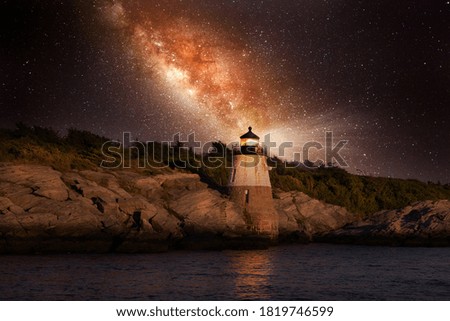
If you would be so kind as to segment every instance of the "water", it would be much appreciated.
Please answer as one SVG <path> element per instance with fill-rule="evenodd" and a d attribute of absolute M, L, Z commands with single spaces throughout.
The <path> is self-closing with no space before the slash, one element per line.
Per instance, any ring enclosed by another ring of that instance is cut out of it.
<path fill-rule="evenodd" d="M 123 254 L 90 255 L 4 256 L 0 256 L 0 299 L 5 300 L 450 300 L 450 248 L 420 248 L 374 247 L 320 244 L 279 246 L 265 250 L 247 251 L 197 252 L 185 251 L 156 254 L 127 255 Z"/>

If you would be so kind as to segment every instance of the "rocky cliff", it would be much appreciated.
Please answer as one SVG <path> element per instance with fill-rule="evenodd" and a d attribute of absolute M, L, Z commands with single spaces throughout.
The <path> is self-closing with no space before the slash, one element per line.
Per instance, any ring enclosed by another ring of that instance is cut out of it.
<path fill-rule="evenodd" d="M 237 235 L 241 236 L 246 234 L 246 223 L 234 208 L 234 204 L 230 202 L 218 192 L 208 188 L 206 184 L 202 183 L 197 175 L 177 172 L 149 177 L 130 171 L 74 171 L 62 173 L 45 166 L 27 165 L 2 165 L 0 169 L 0 252 L 81 251 L 105 252 L 110 251 L 123 251 L 127 252 L 164 250 L 191 236 L 214 235 L 230 236 Z"/>
<path fill-rule="evenodd" d="M 385 245 L 426 246 L 450 246 L 450 201 L 446 200 L 432 201 L 417 202 L 402 209 L 389 211 L 383 211 L 373 214 L 366 220 L 354 223 L 321 236 L 317 240 L 329 242 L 362 244 Z"/>
<path fill-rule="evenodd" d="M 62 173 L 46 166 L 30 165 L 17 165 L 0 163 L 0 253 L 77 252 L 107 252 L 111 251 L 126 252 L 163 251 L 173 248 L 199 248 L 252 247 L 259 246 L 258 240 L 250 231 L 248 219 L 228 197 L 208 187 L 198 175 L 177 171 L 151 176 L 131 170 L 70 171 Z M 351 225 L 356 216 L 341 207 L 323 203 L 299 192 L 275 193 L 274 201 L 279 217 L 280 240 L 309 242 L 315 239 L 334 241 L 363 239 L 368 235 L 398 235 L 406 231 L 418 236 L 417 240 L 436 237 L 448 240 L 450 209 L 448 201 L 418 204 L 399 212 L 384 212 L 374 215 L 371 220 Z"/>

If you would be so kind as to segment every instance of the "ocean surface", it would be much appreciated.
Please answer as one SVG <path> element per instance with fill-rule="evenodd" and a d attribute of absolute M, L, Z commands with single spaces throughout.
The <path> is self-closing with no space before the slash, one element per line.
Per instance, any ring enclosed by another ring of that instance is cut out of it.
<path fill-rule="evenodd" d="M 450 248 L 375 247 L 321 244 L 304 245 L 289 245 L 274 247 L 267 250 L 241 251 L 179 251 L 156 254 L 122 254 L 88 255 L 72 254 L 62 255 L 0 256 L 0 300 L 7 300 L 450 300 Z"/>

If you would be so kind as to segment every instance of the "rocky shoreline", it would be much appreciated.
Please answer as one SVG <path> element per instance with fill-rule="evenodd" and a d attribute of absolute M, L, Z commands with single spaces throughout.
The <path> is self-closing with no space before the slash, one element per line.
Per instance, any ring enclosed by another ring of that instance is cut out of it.
<path fill-rule="evenodd" d="M 130 170 L 92 170 L 60 172 L 46 166 L 20 164 L 0 164 L 0 253 L 4 253 L 113 252 L 156 252 L 174 249 L 190 249 L 259 248 L 273 245 L 272 241 L 253 235 L 249 229 L 250 221 L 228 197 L 211 188 L 196 175 L 179 171 L 172 171 L 152 176 Z M 342 207 L 323 203 L 300 192 L 281 192 L 274 195 L 274 203 L 279 216 L 279 242 L 329 242 L 336 243 L 444 246 L 450 245 L 450 202 L 446 200 L 434 202 L 429 201 L 416 203 L 402 210 L 379 212 L 362 221 Z"/>
<path fill-rule="evenodd" d="M 432 201 L 417 202 L 400 210 L 382 211 L 371 215 L 368 219 L 350 224 L 342 228 L 330 232 L 315 238 L 316 241 L 325 242 L 376 245 L 407 246 L 450 246 L 450 201 L 446 200 Z"/>

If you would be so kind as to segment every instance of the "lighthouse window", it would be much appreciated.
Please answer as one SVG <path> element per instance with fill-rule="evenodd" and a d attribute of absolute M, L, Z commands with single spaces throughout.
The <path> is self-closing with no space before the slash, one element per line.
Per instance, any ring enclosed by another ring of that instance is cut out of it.
<path fill-rule="evenodd" d="M 247 203 L 249 203 L 249 190 L 245 190 L 246 202 Z"/>
<path fill-rule="evenodd" d="M 236 174 L 236 169 L 233 170 L 232 178 L 232 182 L 236 181 L 235 180 Z"/>

